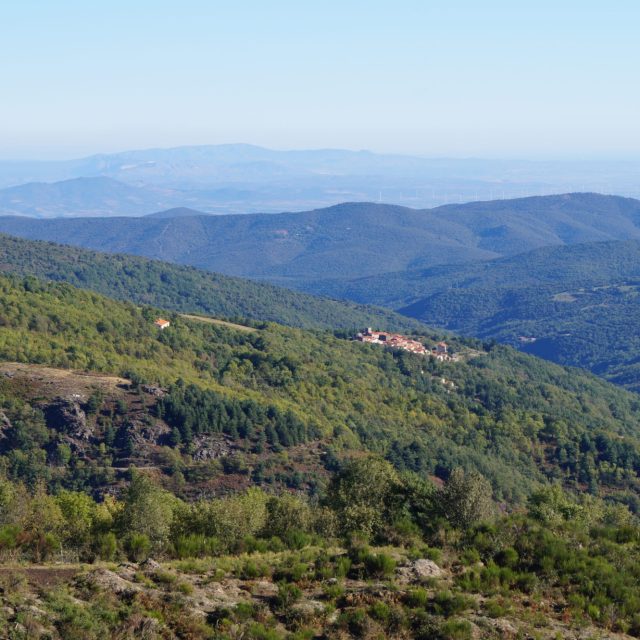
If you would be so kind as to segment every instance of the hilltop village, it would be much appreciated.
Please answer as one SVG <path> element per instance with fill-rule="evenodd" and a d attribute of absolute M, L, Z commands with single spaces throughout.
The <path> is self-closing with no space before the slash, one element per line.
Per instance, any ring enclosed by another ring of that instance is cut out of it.
<path fill-rule="evenodd" d="M 430 349 L 420 342 L 402 335 L 386 332 L 372 330 L 372 328 L 368 328 L 361 332 L 357 333 L 354 339 L 361 342 L 372 344 L 379 344 L 394 349 L 399 349 L 420 355 L 430 356 L 439 361 L 455 361 L 458 359 L 457 355 L 450 353 L 446 342 L 439 342 Z"/>

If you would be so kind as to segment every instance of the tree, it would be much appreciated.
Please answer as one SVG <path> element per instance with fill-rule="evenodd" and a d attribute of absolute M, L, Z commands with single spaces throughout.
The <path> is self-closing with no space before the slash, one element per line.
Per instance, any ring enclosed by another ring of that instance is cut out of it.
<path fill-rule="evenodd" d="M 124 536 L 136 534 L 147 536 L 150 541 L 154 546 L 159 547 L 166 542 L 169 534 L 173 512 L 177 499 L 167 492 L 158 487 L 146 476 L 133 470 L 131 482 L 125 494 L 122 511 L 119 515 L 119 529 Z"/>
<path fill-rule="evenodd" d="M 336 511 L 340 528 L 343 534 L 358 533 L 370 537 L 379 534 L 385 524 L 394 522 L 399 514 L 401 503 L 401 483 L 397 473 L 389 463 L 377 457 L 365 457 L 350 462 L 333 478 L 329 487 L 327 499 L 328 505 Z"/>
<path fill-rule="evenodd" d="M 61 534 L 65 543 L 79 549 L 91 543 L 93 528 L 96 517 L 96 505 L 93 499 L 86 493 L 62 490 L 56 498 L 57 503 L 64 519 L 64 524 Z"/>
<path fill-rule="evenodd" d="M 492 497 L 492 489 L 490 483 L 480 474 L 474 471 L 466 472 L 461 468 L 456 468 L 451 473 L 445 485 L 438 495 L 438 504 L 442 515 L 456 528 L 466 529 L 476 523 L 487 519 L 491 516 L 493 508 Z"/>
<path fill-rule="evenodd" d="M 269 498 L 267 505 L 268 514 L 265 534 L 285 538 L 287 533 L 293 531 L 299 531 L 306 532 L 311 528 L 312 520 L 312 514 L 311 509 L 307 501 L 297 496 L 290 494 L 284 494 L 282 495 Z"/>

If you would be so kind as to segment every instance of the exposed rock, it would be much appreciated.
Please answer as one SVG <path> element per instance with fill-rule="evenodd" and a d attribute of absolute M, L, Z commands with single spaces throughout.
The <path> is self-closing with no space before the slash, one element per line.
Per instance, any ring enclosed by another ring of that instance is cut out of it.
<path fill-rule="evenodd" d="M 411 562 L 407 565 L 399 568 L 397 572 L 399 580 L 403 582 L 417 582 L 432 578 L 438 578 L 444 576 L 444 571 L 434 562 L 428 559 L 418 559 Z"/>
<path fill-rule="evenodd" d="M 325 608 L 322 602 L 314 600 L 302 600 L 292 605 L 291 610 L 300 617 L 312 617 L 320 615 L 324 612 Z"/>
<path fill-rule="evenodd" d="M 0 411 L 0 431 L 13 427 L 11 422 L 4 412 Z"/>
<path fill-rule="evenodd" d="M 141 591 L 141 587 L 123 578 L 112 571 L 101 568 L 88 573 L 85 579 L 87 583 L 116 594 L 131 594 Z"/>
<path fill-rule="evenodd" d="M 222 583 L 215 582 L 208 585 L 204 590 L 208 599 L 216 606 L 234 606 L 241 601 L 246 601 L 247 595 L 240 587 L 241 582 L 236 580 L 226 580 Z"/>
<path fill-rule="evenodd" d="M 275 596 L 278 592 L 278 588 L 276 584 L 267 580 L 259 580 L 252 585 L 251 592 L 253 596 L 261 598 L 270 598 Z"/>
<path fill-rule="evenodd" d="M 221 458 L 231 454 L 233 448 L 231 439 L 223 435 L 217 434 L 205 434 L 194 437 L 193 442 L 193 460 L 200 461 Z"/>
<path fill-rule="evenodd" d="M 145 447 L 150 444 L 161 444 L 163 440 L 169 431 L 167 426 L 157 422 L 149 424 L 140 420 L 132 420 L 128 427 L 128 433 L 132 441 L 136 447 Z"/>
<path fill-rule="evenodd" d="M 12 428 L 12 424 L 8 417 L 7 417 L 5 413 L 0 411 L 0 441 L 7 437 L 7 432 Z"/>
<path fill-rule="evenodd" d="M 58 398 L 44 407 L 46 420 L 49 427 L 66 434 L 75 439 L 88 441 L 93 433 L 87 423 L 86 413 L 82 408 L 78 398 L 73 397 L 71 398 Z"/>
<path fill-rule="evenodd" d="M 142 385 L 143 392 L 156 397 L 162 397 L 166 394 L 166 390 L 162 388 L 157 386 L 147 385 Z"/>
<path fill-rule="evenodd" d="M 142 570 L 146 572 L 150 571 L 154 572 L 161 569 L 161 565 L 157 562 L 151 558 L 148 558 L 139 565 Z"/>

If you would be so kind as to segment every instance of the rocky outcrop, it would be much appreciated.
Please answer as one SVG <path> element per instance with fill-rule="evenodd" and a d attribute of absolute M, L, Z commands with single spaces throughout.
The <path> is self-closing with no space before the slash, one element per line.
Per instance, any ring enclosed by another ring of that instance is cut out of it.
<path fill-rule="evenodd" d="M 166 394 L 166 390 L 162 388 L 157 386 L 147 385 L 142 385 L 142 389 L 144 393 L 146 393 L 155 397 L 162 397 Z"/>
<path fill-rule="evenodd" d="M 88 441 L 92 435 L 92 430 L 88 425 L 86 413 L 82 408 L 80 397 L 68 397 L 66 398 L 57 398 L 52 402 L 43 407 L 46 421 L 48 427 L 65 434 L 74 439 Z"/>
<path fill-rule="evenodd" d="M 130 595 L 142 590 L 140 586 L 125 579 L 116 573 L 107 569 L 100 568 L 90 572 L 84 579 L 84 582 L 92 587 L 118 595 Z"/>
<path fill-rule="evenodd" d="M 233 450 L 232 439 L 219 434 L 210 435 L 199 435 L 193 438 L 193 461 L 202 461 L 220 458 L 230 455 Z"/>

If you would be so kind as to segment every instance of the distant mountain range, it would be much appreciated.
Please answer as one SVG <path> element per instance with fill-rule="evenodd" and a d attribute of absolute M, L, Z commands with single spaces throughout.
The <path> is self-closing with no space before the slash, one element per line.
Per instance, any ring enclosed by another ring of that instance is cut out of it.
<path fill-rule="evenodd" d="M 536 162 L 512 160 L 438 159 L 333 149 L 281 151 L 240 144 L 141 150 L 99 155 L 68 161 L 31 162 L 0 162 L 0 188 L 27 186 L 17 192 L 0 193 L 0 213 L 46 217 L 100 215 L 144 215 L 163 208 L 185 206 L 212 213 L 280 212 L 303 208 L 319 208 L 347 201 L 380 201 L 420 208 L 452 203 L 581 190 L 638 196 L 637 178 L 640 162 Z M 104 178 L 136 188 L 133 193 L 122 192 L 125 186 L 99 182 L 68 183 L 79 178 Z M 72 189 L 79 194 L 74 199 L 65 193 Z"/>
<path fill-rule="evenodd" d="M 0 217 L 0 231 L 25 238 L 47 240 L 104 251 L 129 253 L 198 267 L 227 274 L 266 280 L 305 290 L 317 291 L 324 286 L 318 280 L 358 278 L 392 272 L 490 259 L 522 253 L 543 246 L 635 238 L 640 239 L 640 201 L 596 194 L 571 194 L 440 207 L 430 210 L 366 203 L 350 203 L 302 213 L 213 216 L 185 216 L 183 211 L 172 218 L 166 213 L 140 218 L 85 218 L 42 220 L 14 217 Z"/>
<path fill-rule="evenodd" d="M 0 212 L 6 215 L 16 215 L 45 218 L 76 216 L 132 216 L 166 207 L 179 200 L 179 195 L 170 190 L 129 185 L 111 178 L 101 177 L 81 177 L 54 183 L 33 182 L 0 190 Z"/>

